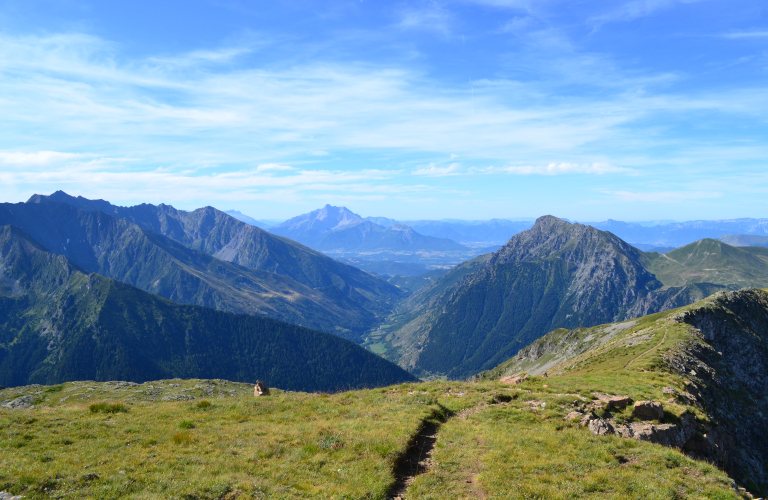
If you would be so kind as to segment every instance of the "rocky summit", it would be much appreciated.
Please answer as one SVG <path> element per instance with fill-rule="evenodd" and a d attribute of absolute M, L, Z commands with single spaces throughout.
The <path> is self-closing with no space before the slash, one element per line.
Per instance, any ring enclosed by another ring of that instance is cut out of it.
<path fill-rule="evenodd" d="M 545 333 L 559 327 L 572 328 L 622 320 L 686 305 L 701 299 L 724 287 L 707 283 L 693 283 L 675 287 L 667 287 L 647 269 L 648 259 L 644 253 L 612 234 L 581 224 L 573 224 L 551 216 L 540 217 L 531 229 L 513 236 L 506 245 L 488 257 L 456 268 L 432 284 L 416 292 L 395 314 L 386 340 L 392 348 L 386 355 L 408 369 L 423 375 L 446 375 L 451 378 L 461 378 L 496 365 Z"/>

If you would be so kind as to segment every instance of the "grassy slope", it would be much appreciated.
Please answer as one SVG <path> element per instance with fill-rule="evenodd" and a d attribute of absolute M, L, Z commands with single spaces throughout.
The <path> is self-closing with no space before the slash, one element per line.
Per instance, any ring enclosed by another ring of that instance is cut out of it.
<path fill-rule="evenodd" d="M 271 397 L 254 399 L 249 386 L 218 381 L 163 381 L 118 389 L 113 385 L 84 382 L 53 387 L 34 386 L 1 391 L 0 401 L 28 394 L 38 397 L 37 410 L 0 410 L 0 489 L 26 494 L 28 498 L 49 498 L 43 488 L 80 498 L 238 498 L 384 498 L 393 480 L 393 463 L 425 418 L 435 413 L 451 416 L 439 432 L 432 470 L 416 478 L 406 497 L 410 499 L 503 498 L 737 498 L 726 475 L 709 464 L 692 460 L 675 450 L 614 436 L 596 437 L 574 423 L 564 422 L 563 416 L 596 391 L 631 395 L 634 399 L 660 399 L 663 386 L 682 387 L 682 381 L 668 374 L 640 371 L 651 366 L 640 362 L 635 369 L 618 374 L 581 373 L 545 379 L 535 377 L 513 388 L 488 379 L 477 383 L 433 382 L 327 395 L 274 391 Z M 115 414 L 90 413 L 89 404 L 102 401 L 125 403 L 129 411 Z M 666 406 L 669 420 L 692 408 L 676 404 Z M 193 401 L 161 401 L 174 393 L 195 396 Z M 203 397 L 213 404 L 208 410 L 196 407 Z"/>
<path fill-rule="evenodd" d="M 742 248 L 738 248 L 713 239 L 703 239 L 662 255 L 653 253 L 646 254 L 649 258 L 647 266 L 665 286 L 680 286 L 688 284 L 705 282 L 725 285 L 735 289 L 751 286 L 762 287 L 768 286 L 768 256 Z"/>

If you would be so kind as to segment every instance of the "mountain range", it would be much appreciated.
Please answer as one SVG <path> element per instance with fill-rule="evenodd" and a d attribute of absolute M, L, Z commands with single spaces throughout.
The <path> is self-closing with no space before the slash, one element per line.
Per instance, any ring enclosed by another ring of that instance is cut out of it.
<path fill-rule="evenodd" d="M 745 218 L 743 219 L 719 220 L 701 220 L 682 222 L 670 222 L 651 225 L 645 225 L 641 223 L 616 221 L 611 219 L 601 222 L 593 222 L 587 223 L 598 229 L 610 232 L 632 244 L 641 244 L 656 247 L 672 247 L 677 248 L 704 238 L 716 238 L 728 234 L 739 234 L 768 236 L 768 219 L 757 219 Z M 647 250 L 651 248 L 643 248 Z"/>
<path fill-rule="evenodd" d="M 465 252 L 469 249 L 460 244 L 448 239 L 422 235 L 405 225 L 398 223 L 385 227 L 365 219 L 343 207 L 326 206 L 322 208 L 290 219 L 269 229 L 271 233 L 293 239 L 310 247 L 327 253 L 346 254 L 367 252 L 432 251 L 452 251 Z"/>
<path fill-rule="evenodd" d="M 5 224 L 0 230 L 0 384 L 10 386 L 34 383 L 52 384 L 72 380 L 127 380 L 137 382 L 166 378 L 200 376 L 250 382 L 260 378 L 285 389 L 334 391 L 358 387 L 369 387 L 413 380 L 412 376 L 394 365 L 339 337 L 267 318 L 222 312 L 203 307 L 177 304 L 118 281 L 85 271 L 64 256 L 50 252 L 21 228 Z"/>
<path fill-rule="evenodd" d="M 369 341 L 388 349 L 385 355 L 413 372 L 426 376 L 464 377 L 493 366 L 547 332 L 561 327 L 572 328 L 628 319 L 692 303 L 726 287 L 738 287 L 743 283 L 767 285 L 766 275 L 760 274 L 766 262 L 749 252 L 709 240 L 676 251 L 670 255 L 646 254 L 609 232 L 547 216 L 537 220 L 533 228 L 516 235 L 500 250 L 461 265 L 416 292 L 399 306 L 384 326 Z"/>
<path fill-rule="evenodd" d="M 377 323 L 405 293 L 398 288 L 354 267 L 343 264 L 293 241 L 270 234 L 256 227 L 250 226 L 210 207 L 187 213 L 166 205 L 141 205 L 134 207 L 117 207 L 105 201 L 71 197 L 60 191 L 49 197 L 36 195 L 26 203 L 0 205 L 0 225 L 12 224 L 23 228 L 48 249 L 66 256 L 86 271 L 123 281 L 147 291 L 178 302 L 212 307 L 231 312 L 260 314 L 330 332 L 355 340 Z"/>
<path fill-rule="evenodd" d="M 223 212 L 247 224 L 258 227 L 264 229 L 274 226 L 282 222 L 281 220 L 257 220 L 240 212 L 236 210 L 224 210 Z"/>

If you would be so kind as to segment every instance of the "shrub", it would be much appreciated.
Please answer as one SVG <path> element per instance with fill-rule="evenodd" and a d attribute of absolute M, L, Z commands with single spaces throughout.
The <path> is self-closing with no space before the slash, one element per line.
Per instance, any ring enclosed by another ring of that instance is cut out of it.
<path fill-rule="evenodd" d="M 119 403 L 110 404 L 105 402 L 91 404 L 89 408 L 92 413 L 99 413 L 99 412 L 112 414 L 122 412 L 128 412 L 128 408 L 124 405 Z"/>
<path fill-rule="evenodd" d="M 179 429 L 180 428 L 185 429 L 190 429 L 195 428 L 195 426 L 193 422 L 186 420 L 182 421 L 178 424 Z"/>
<path fill-rule="evenodd" d="M 206 400 L 200 400 L 196 405 L 197 409 L 202 409 L 204 410 L 210 408 L 212 405 L 210 401 Z"/>

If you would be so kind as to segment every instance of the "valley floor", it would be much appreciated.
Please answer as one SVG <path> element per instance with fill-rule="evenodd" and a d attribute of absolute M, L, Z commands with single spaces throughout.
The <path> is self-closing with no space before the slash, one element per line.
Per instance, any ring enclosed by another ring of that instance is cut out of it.
<path fill-rule="evenodd" d="M 494 381 L 417 383 L 334 394 L 307 394 L 273 389 L 271 396 L 254 398 L 252 386 L 218 380 L 166 380 L 142 384 L 78 382 L 52 386 L 31 386 L 0 390 L 0 401 L 16 401 L 17 408 L 0 407 L 0 491 L 36 498 L 174 498 L 195 499 L 278 498 L 385 499 L 404 495 L 406 499 L 516 498 L 660 498 L 741 498 L 726 474 L 709 464 L 691 459 L 677 450 L 615 436 L 595 436 L 576 422 L 563 419 L 571 411 L 585 406 L 607 388 L 637 400 L 669 398 L 661 392 L 664 386 L 682 387 L 682 380 L 670 374 L 618 371 L 609 376 L 575 375 L 545 378 L 533 377 L 514 387 Z M 685 411 L 698 411 L 678 402 L 665 404 L 665 420 L 674 421 Z M 626 410 L 613 418 L 630 418 Z"/>

